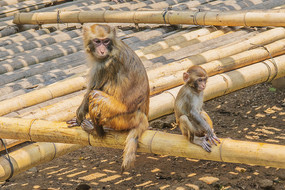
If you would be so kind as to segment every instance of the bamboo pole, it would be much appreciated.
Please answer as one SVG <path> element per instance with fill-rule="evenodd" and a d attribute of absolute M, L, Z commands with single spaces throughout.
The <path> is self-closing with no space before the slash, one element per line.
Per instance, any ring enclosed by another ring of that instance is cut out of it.
<path fill-rule="evenodd" d="M 67 144 L 57 143 L 51 143 L 37 142 L 39 143 L 35 143 L 31 144 L 9 153 L 10 158 L 13 165 L 13 173 L 8 159 L 6 155 L 1 156 L 0 159 L 0 181 L 4 181 L 8 179 L 9 179 L 10 175 L 14 176 L 28 169 L 37 165 L 51 161 L 58 157 L 59 157 L 65 154 L 73 151 L 82 147 L 82 145 Z"/>
<path fill-rule="evenodd" d="M 285 26 L 285 13 L 283 12 L 268 11 L 264 12 L 260 11 L 226 11 L 228 12 L 198 11 L 119 11 L 105 10 L 103 11 L 77 11 L 55 12 L 29 13 L 19 13 L 15 14 L 13 22 L 16 24 L 43 24 L 63 22 L 64 23 L 86 23 L 90 22 L 119 23 L 140 23 L 163 24 L 180 24 L 203 25 L 232 26 Z"/>
<path fill-rule="evenodd" d="M 206 152 L 202 148 L 191 143 L 184 137 L 181 135 L 173 134 L 157 131 L 147 130 L 140 139 L 138 151 L 165 155 L 187 157 L 198 159 L 202 159 L 226 162 L 252 164 L 282 168 L 285 168 L 285 146 L 280 145 L 241 141 L 226 139 L 221 139 L 221 143 L 217 146 L 213 146 L 211 154 Z M 123 149 L 127 133 L 112 131 L 108 132 L 104 138 L 100 138 L 87 133 L 79 127 L 73 128 L 68 128 L 66 122 L 54 122 L 41 120 L 21 119 L 0 117 L 0 138 L 12 138 L 36 141 L 54 142 L 63 143 L 70 143 L 103 147 L 107 147 Z"/>
<path fill-rule="evenodd" d="M 81 76 L 76 76 L 78 77 L 73 77 L 69 80 L 60 81 L 60 82 L 53 84 L 41 89 L 32 91 L 33 92 L 28 93 L 9 99 L 5 100 L 0 103 L 0 115 L 4 115 L 13 111 L 17 110 L 46 101 L 63 95 L 83 89 L 85 85 L 85 78 Z"/>

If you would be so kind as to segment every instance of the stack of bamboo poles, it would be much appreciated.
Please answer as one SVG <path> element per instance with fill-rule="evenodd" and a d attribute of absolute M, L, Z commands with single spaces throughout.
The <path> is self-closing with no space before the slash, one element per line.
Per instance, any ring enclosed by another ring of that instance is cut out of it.
<path fill-rule="evenodd" d="M 181 73 L 190 66 L 194 64 L 201 64 L 212 75 L 217 74 L 209 79 L 205 93 L 206 100 L 255 84 L 267 81 L 285 76 L 284 49 L 284 28 L 276 28 L 260 34 L 253 38 L 234 45 L 209 51 L 166 66 L 158 69 L 149 71 L 148 74 L 150 79 L 152 95 L 181 84 Z M 284 154 L 277 155 L 276 159 L 272 159 L 275 150 L 283 150 L 284 146 L 236 141 L 224 139 L 219 147 L 215 147 L 211 154 L 206 153 L 194 145 L 189 144 L 184 138 L 179 135 L 173 135 L 157 132 L 147 131 L 140 141 L 141 145 L 140 151 L 171 155 L 230 162 L 264 165 L 284 168 Z M 104 146 L 116 148 L 122 148 L 126 134 L 118 133 L 109 133 L 105 140 L 100 140 L 92 138 L 88 139 L 88 135 L 79 128 L 73 129 L 66 128 L 66 123 L 42 121 L 43 120 L 6 118 L 1 117 L 0 120 L 0 138 L 11 138 L 36 141 L 58 142 L 65 143 L 78 143 L 83 145 Z M 0 116 L 16 110 L 33 105 L 56 97 L 82 89 L 85 83 L 85 79 L 82 75 L 77 77 L 21 96 L 16 98 L 0 102 Z M 52 143 L 35 143 L 29 148 L 12 153 L 13 163 L 15 170 L 15 174 L 28 168 L 45 161 L 49 161 L 55 157 L 83 146 Z M 63 121 L 74 117 L 74 111 L 81 101 L 82 96 L 75 97 L 48 107 L 36 110 L 35 114 L 23 115 L 23 117 L 40 118 L 51 120 Z M 174 99 L 180 87 L 178 87 L 151 98 L 150 120 L 172 112 Z M 0 181 L 8 178 L 11 172 L 7 160 L 2 157 L 0 159 Z M 274 57 L 274 61 L 257 62 L 270 58 L 269 52 Z M 22 161 L 21 155 L 24 151 L 27 160 Z M 34 154 L 34 149 L 39 147 L 40 151 Z M 65 113 L 56 118 L 58 112 Z M 181 149 L 181 147 L 190 147 L 188 150 Z M 160 105 L 163 98 L 165 105 Z M 245 150 L 241 155 L 239 149 Z M 242 147 L 253 147 L 249 150 Z M 46 131 L 50 131 L 51 135 L 47 135 Z M 33 98 L 35 97 L 43 97 L 43 99 Z M 254 49 L 246 51 L 249 47 Z M 248 156 L 239 157 L 244 154 Z M 198 58 L 203 56 L 203 60 Z M 67 104 L 67 102 L 72 102 L 72 104 Z M 245 68 L 237 69 L 241 67 Z M 227 71 L 231 72 L 223 73 Z"/>
<path fill-rule="evenodd" d="M 202 159 L 217 160 L 221 161 L 243 163 L 263 165 L 267 165 L 275 167 L 283 167 L 284 154 L 277 155 L 276 160 L 271 159 L 273 153 L 271 150 L 284 149 L 284 146 L 266 144 L 228 140 L 223 140 L 222 144 L 214 149 L 213 153 L 207 154 L 203 151 L 194 145 L 188 144 L 185 146 L 185 143 L 189 143 L 184 138 L 179 135 L 172 135 L 158 132 L 148 131 L 144 135 L 140 142 L 143 148 L 139 151 L 156 153 L 163 154 L 191 157 Z M 84 145 L 105 146 L 116 148 L 122 148 L 125 137 L 125 134 L 117 133 L 110 133 L 105 140 L 92 139 L 92 141 L 88 141 L 88 135 L 79 128 L 73 129 L 67 128 L 65 123 L 57 122 L 50 122 L 39 120 L 30 119 L 0 118 L 0 138 L 11 138 L 38 141 L 73 143 L 80 143 Z M 275 64 L 269 61 L 261 62 L 239 69 L 230 72 L 217 75 L 210 77 L 205 94 L 206 99 L 213 98 L 247 86 L 270 80 L 274 77 L 279 78 L 285 75 L 285 55 L 274 57 Z M 151 98 L 150 111 L 150 120 L 169 113 L 173 112 L 173 101 L 180 87 L 179 87 L 157 95 Z M 21 161 L 19 152 L 11 155 L 15 161 L 14 165 L 21 165 L 15 168 L 16 173 L 24 170 L 40 162 L 34 161 Z M 59 107 L 56 106 L 69 105 L 65 103 L 71 100 L 66 100 L 59 105 L 51 106 L 40 110 L 47 113 L 36 116 L 40 118 L 46 115 L 50 115 L 49 109 L 60 112 L 60 110 L 67 109 L 67 106 Z M 0 164 L 3 167 L 0 179 L 5 179 L 10 175 L 11 171 L 7 164 L 7 160 L 3 158 Z M 248 146 L 254 148 L 242 154 L 232 147 L 238 147 L 244 149 L 240 146 Z M 41 153 L 27 155 L 27 157 L 33 157 L 34 159 L 43 160 L 46 156 Z M 177 142 L 175 146 L 179 144 L 179 147 L 188 147 L 187 151 L 173 146 L 173 142 Z M 73 103 L 79 105 L 81 100 L 78 96 L 75 103 L 73 98 Z M 148 139 L 155 139 L 155 143 L 150 145 Z M 166 146 L 171 148 L 165 150 L 165 145 L 160 142 L 170 143 Z M 69 150 L 73 150 L 77 145 L 70 145 Z M 60 147 L 68 145 L 62 144 L 55 144 Z M 67 114 L 68 115 L 74 116 L 74 112 Z M 248 155 L 248 157 L 240 157 L 240 155 Z M 252 73 L 256 73 L 256 76 L 252 77 Z M 160 105 L 163 99 L 164 104 Z M 46 149 L 41 148 L 41 152 Z M 255 157 L 257 153 L 259 157 Z M 16 132 L 15 128 L 19 129 Z M 119 141 L 114 141 L 115 138 Z M 174 151 L 176 148 L 178 152 Z M 224 150 L 225 145 L 227 148 Z M 242 77 L 243 81 L 240 81 Z M 39 146 L 38 144 L 33 146 Z"/>

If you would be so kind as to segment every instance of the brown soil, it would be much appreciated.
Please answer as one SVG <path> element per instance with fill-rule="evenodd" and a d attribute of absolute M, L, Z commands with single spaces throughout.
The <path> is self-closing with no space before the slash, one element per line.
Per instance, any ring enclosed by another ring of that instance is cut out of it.
<path fill-rule="evenodd" d="M 274 168 L 258 166 L 251 166 L 243 164 L 222 163 L 213 161 L 195 160 L 188 158 L 165 156 L 143 153 L 138 153 L 136 164 L 136 168 L 130 171 L 120 174 L 120 167 L 122 150 L 91 147 L 85 147 L 55 160 L 49 163 L 41 165 L 17 176 L 4 184 L 1 189 L 5 190 L 26 189 L 77 189 L 83 188 L 90 185 L 92 189 L 201 189 L 285 189 L 285 170 Z M 277 90 L 273 89 L 270 84 L 261 84 L 206 102 L 204 107 L 214 122 L 215 130 L 218 137 L 225 138 L 229 137 L 233 139 L 271 143 L 285 145 L 285 91 Z M 151 122 L 151 128 L 174 133 L 180 133 L 178 128 L 173 129 L 174 116 L 170 115 Z M 213 182 L 203 182 L 203 177 L 209 180 L 213 179 Z"/>

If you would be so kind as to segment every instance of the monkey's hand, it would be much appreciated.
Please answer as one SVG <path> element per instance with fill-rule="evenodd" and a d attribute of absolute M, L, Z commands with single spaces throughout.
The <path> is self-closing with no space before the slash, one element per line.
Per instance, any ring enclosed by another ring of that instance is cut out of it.
<path fill-rule="evenodd" d="M 210 144 L 213 144 L 217 146 L 217 143 L 216 142 L 220 143 L 220 139 L 214 134 L 214 130 L 210 128 L 209 129 L 208 131 L 207 129 L 207 134 L 208 142 L 209 140 Z"/>
<path fill-rule="evenodd" d="M 70 128 L 78 126 L 80 126 L 78 123 L 76 118 L 74 118 L 70 120 L 65 123 L 69 124 L 68 127 Z"/>

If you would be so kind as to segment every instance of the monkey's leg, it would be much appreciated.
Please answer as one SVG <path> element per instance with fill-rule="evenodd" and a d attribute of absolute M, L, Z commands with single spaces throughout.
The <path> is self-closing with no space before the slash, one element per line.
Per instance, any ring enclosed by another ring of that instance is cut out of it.
<path fill-rule="evenodd" d="M 89 98 L 89 114 L 91 119 L 94 124 L 95 130 L 99 133 L 104 134 L 102 126 L 104 126 L 115 129 L 116 130 L 124 130 L 133 128 L 138 125 L 136 118 L 135 120 L 136 113 L 135 111 L 131 112 L 127 112 L 127 108 L 124 104 L 117 100 L 113 97 L 101 91 L 95 90 L 94 90 L 90 93 Z"/>
<path fill-rule="evenodd" d="M 197 129 L 190 121 L 186 115 L 181 115 L 179 119 L 179 125 L 180 129 L 184 131 L 183 133 L 182 131 L 182 135 L 184 133 L 185 136 L 188 137 L 189 141 L 195 144 L 200 146 L 208 152 L 211 152 L 211 146 L 207 141 L 207 137 L 205 137 L 203 132 L 202 131 Z M 198 134 L 199 134 L 199 136 L 195 135 Z M 188 135 L 185 135 L 186 134 Z"/>
<path fill-rule="evenodd" d="M 203 110 L 200 112 L 201 115 L 208 124 L 209 124 L 212 129 L 213 129 L 213 123 L 211 119 L 207 113 Z"/>
<path fill-rule="evenodd" d="M 104 92 L 96 90 L 92 90 L 89 95 L 89 114 L 91 118 L 95 118 L 100 121 L 99 122 L 99 123 L 103 123 L 109 119 L 117 116 L 118 115 L 125 113 L 128 111 L 126 105 L 116 99 L 112 96 L 109 95 Z"/>
<path fill-rule="evenodd" d="M 214 134 L 214 132 L 213 123 L 211 119 L 207 113 L 203 110 L 200 112 L 201 115 L 210 126 L 213 132 L 213 136 L 208 137 L 208 141 L 209 140 L 211 144 L 213 144 L 217 145 L 216 140 L 219 144 L 220 142 L 219 138 Z"/>

